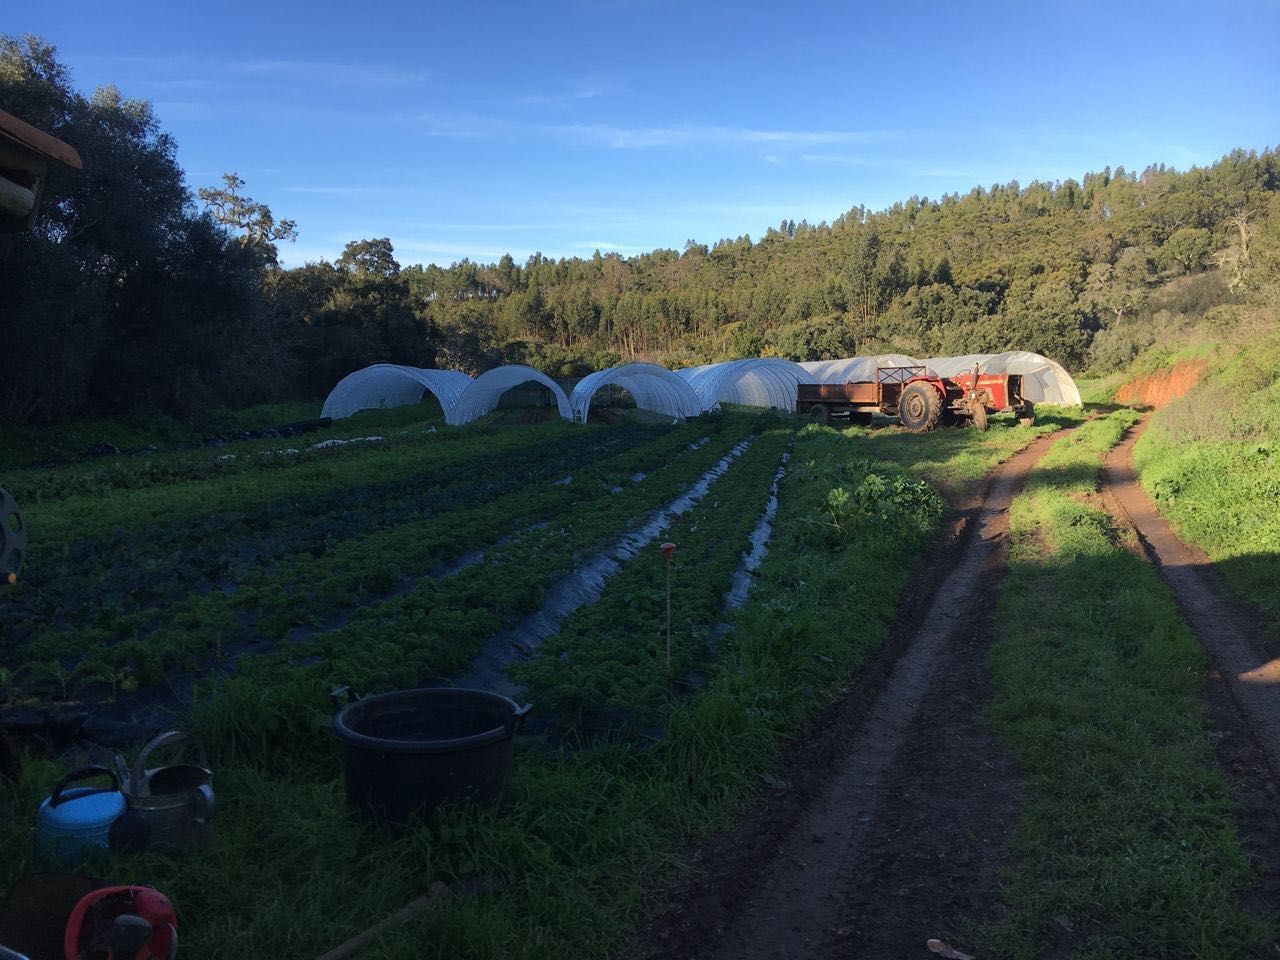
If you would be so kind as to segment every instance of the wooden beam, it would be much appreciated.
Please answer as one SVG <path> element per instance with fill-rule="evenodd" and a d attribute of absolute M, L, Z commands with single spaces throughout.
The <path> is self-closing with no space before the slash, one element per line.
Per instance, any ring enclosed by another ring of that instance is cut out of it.
<path fill-rule="evenodd" d="M 52 159 L 78 170 L 84 169 L 81 159 L 75 148 L 0 109 L 0 134 L 47 159 Z"/>
<path fill-rule="evenodd" d="M 6 170 L 11 176 L 18 173 L 27 174 L 29 179 L 34 180 L 44 176 L 50 165 L 49 159 L 33 151 L 24 145 L 1 134 L 0 135 L 0 169 Z"/>

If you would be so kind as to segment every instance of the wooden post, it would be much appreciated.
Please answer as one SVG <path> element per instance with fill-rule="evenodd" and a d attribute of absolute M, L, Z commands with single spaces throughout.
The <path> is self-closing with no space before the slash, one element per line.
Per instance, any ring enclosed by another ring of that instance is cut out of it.
<path fill-rule="evenodd" d="M 0 212 L 15 217 L 27 217 L 32 211 L 35 205 L 35 192 L 16 183 L 0 175 Z"/>

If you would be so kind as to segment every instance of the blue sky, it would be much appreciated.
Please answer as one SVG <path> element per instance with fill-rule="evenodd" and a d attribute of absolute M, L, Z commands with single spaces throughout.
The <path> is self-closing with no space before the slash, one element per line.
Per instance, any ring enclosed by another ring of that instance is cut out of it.
<path fill-rule="evenodd" d="M 299 223 L 299 240 L 280 249 L 286 266 L 337 256 L 349 239 L 390 236 L 402 264 L 496 259 L 502 255 L 589 256 L 596 248 L 631 253 L 762 232 L 783 219 L 830 220 L 860 203 L 876 210 L 913 194 L 932 197 L 997 182 L 1065 179 L 1104 167 L 1209 164 L 1233 147 L 1262 148 L 1280 143 L 1280 2 L 1123 3 L 716 3 L 645 0 L 472 4 L 424 2 L 143 3 L 61 0 L 7 11 L 0 32 L 36 34 L 55 44 L 79 88 L 114 82 L 126 95 L 153 101 L 162 126 L 175 136 L 191 189 L 218 184 L 222 171 L 238 171 L 249 195 Z"/>

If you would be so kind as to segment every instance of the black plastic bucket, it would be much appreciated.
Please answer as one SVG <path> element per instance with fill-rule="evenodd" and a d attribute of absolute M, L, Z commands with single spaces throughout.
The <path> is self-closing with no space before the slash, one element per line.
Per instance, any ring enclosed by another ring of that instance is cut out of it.
<path fill-rule="evenodd" d="M 449 688 L 416 689 L 358 698 L 346 687 L 331 693 L 335 712 L 332 726 L 341 744 L 348 801 L 360 812 L 395 825 L 405 825 L 411 817 L 427 818 L 442 804 L 464 801 L 482 805 L 498 803 L 508 782 L 514 749 L 514 735 L 529 710 L 506 697 L 485 691 Z"/>

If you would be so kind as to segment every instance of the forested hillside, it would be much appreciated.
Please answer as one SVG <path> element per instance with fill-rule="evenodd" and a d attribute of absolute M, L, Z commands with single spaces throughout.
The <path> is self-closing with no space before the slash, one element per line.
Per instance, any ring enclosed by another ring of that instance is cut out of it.
<path fill-rule="evenodd" d="M 817 225 L 787 221 L 754 240 L 747 236 L 624 258 L 614 254 L 558 260 L 535 254 L 526 261 L 401 267 L 375 222 L 336 259 L 283 270 L 276 245 L 293 237 L 296 228 L 247 196 L 247 185 L 234 174 L 193 194 L 174 158 L 176 147 L 149 106 L 109 87 L 83 97 L 51 45 L 35 38 L 0 38 L 0 107 L 76 146 L 85 172 L 59 171 L 52 180 L 34 233 L 0 236 L 0 422 L 39 423 L 85 416 L 156 410 L 179 414 L 284 397 L 318 397 L 349 371 L 380 360 L 477 372 L 502 362 L 523 362 L 566 377 L 636 357 L 681 365 L 757 354 L 814 359 L 893 350 L 924 356 L 1017 348 L 1045 353 L 1075 369 L 1116 369 L 1172 330 L 1207 319 L 1223 329 L 1274 321 L 1274 278 L 1280 274 L 1280 158 L 1274 150 L 1234 150 L 1209 168 L 1105 170 L 1060 183 L 1000 184 L 934 199 L 913 197 L 880 212 L 857 207 Z"/>

